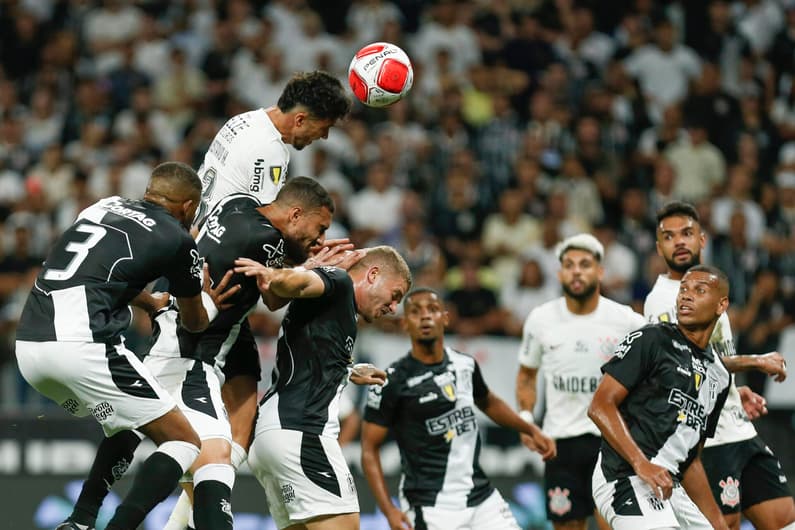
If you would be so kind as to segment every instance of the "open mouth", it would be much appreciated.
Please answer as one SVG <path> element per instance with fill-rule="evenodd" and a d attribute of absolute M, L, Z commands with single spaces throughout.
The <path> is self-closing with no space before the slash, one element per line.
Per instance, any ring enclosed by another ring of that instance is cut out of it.
<path fill-rule="evenodd" d="M 680 250 L 678 251 L 677 251 L 673 254 L 674 258 L 688 258 L 693 254 L 688 250 Z"/>
<path fill-rule="evenodd" d="M 680 304 L 678 308 L 678 313 L 681 315 L 692 314 L 693 310 L 692 306 L 685 304 Z"/>

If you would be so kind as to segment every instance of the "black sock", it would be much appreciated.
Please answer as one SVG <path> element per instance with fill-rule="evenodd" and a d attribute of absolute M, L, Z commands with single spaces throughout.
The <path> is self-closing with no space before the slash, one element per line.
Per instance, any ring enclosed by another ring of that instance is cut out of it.
<path fill-rule="evenodd" d="M 214 480 L 205 480 L 195 485 L 194 492 L 193 517 L 196 530 L 233 529 L 233 520 L 231 510 L 231 489 L 222 482 Z"/>
<path fill-rule="evenodd" d="M 122 431 L 112 436 L 103 439 L 99 446 L 93 463 L 74 508 L 70 519 L 77 523 L 91 527 L 95 526 L 98 513 L 103 501 L 113 484 L 120 479 L 132 461 L 134 451 L 140 442 L 140 438 L 132 431 Z"/>
<path fill-rule="evenodd" d="M 136 474 L 133 486 L 107 526 L 107 530 L 135 530 L 150 511 L 173 491 L 183 473 L 182 469 L 175 459 L 157 450 L 144 462 Z"/>

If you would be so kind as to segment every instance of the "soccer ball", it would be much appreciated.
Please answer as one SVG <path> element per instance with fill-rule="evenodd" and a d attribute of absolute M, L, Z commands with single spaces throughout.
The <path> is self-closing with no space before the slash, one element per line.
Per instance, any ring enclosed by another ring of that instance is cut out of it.
<path fill-rule="evenodd" d="M 353 58 L 349 66 L 348 75 L 349 84 L 356 97 L 364 104 L 373 107 L 383 107 L 393 104 L 405 96 L 413 85 L 413 69 L 408 55 L 400 48 L 393 44 L 385 42 L 376 42 L 368 45 L 360 49 Z"/>

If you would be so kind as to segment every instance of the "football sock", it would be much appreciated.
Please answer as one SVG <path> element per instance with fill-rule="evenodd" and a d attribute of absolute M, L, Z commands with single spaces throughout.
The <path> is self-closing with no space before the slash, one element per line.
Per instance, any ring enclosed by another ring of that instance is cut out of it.
<path fill-rule="evenodd" d="M 188 494 L 183 490 L 179 497 L 177 502 L 174 507 L 166 525 L 163 530 L 184 530 L 188 525 L 192 509 L 192 506 Z"/>
<path fill-rule="evenodd" d="M 134 452 L 141 440 L 140 436 L 134 431 L 122 431 L 112 436 L 103 439 L 99 446 L 93 463 L 74 508 L 70 518 L 73 522 L 90 527 L 95 526 L 98 513 L 104 499 L 114 483 L 122 477 L 132 461 Z"/>
<path fill-rule="evenodd" d="M 171 441 L 161 444 L 155 452 L 145 461 L 136 475 L 132 488 L 122 503 L 117 509 L 113 517 L 107 526 L 107 530 L 131 530 L 137 528 L 151 509 L 168 496 L 173 490 L 182 474 L 189 468 L 199 455 L 199 447 L 184 441 Z"/>
<path fill-rule="evenodd" d="M 226 528 L 230 530 L 233 528 L 233 520 L 231 508 L 231 491 L 234 484 L 235 470 L 231 464 L 206 464 L 194 472 L 194 499 L 193 516 L 196 530 L 213 530 Z"/>

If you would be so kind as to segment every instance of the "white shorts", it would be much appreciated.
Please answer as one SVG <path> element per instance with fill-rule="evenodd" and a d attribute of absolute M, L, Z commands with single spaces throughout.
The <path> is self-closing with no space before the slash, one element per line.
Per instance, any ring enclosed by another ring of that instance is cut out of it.
<path fill-rule="evenodd" d="M 231 428 L 222 399 L 219 381 L 213 367 L 198 360 L 154 355 L 147 355 L 142 362 L 162 386 L 174 399 L 179 407 L 201 439 L 221 438 L 231 443 Z"/>
<path fill-rule="evenodd" d="M 407 514 L 414 528 L 425 528 L 432 530 L 521 530 L 508 504 L 496 488 L 492 494 L 479 505 L 457 509 L 424 506 L 420 507 L 408 507 L 405 499 L 401 499 L 402 508 Z M 424 526 L 418 525 L 418 521 L 424 522 Z"/>
<path fill-rule="evenodd" d="M 359 512 L 359 505 L 354 482 L 337 439 L 290 430 L 268 430 L 257 434 L 249 451 L 249 465 L 265 491 L 271 515 L 279 529 L 295 524 L 303 523 L 319 516 Z"/>
<path fill-rule="evenodd" d="M 666 528 L 679 528 L 687 530 L 712 530 L 712 526 L 688 496 L 683 487 L 677 483 L 670 498 L 666 500 L 660 500 L 650 486 L 635 475 L 626 478 L 608 482 L 601 472 L 601 455 L 594 470 L 592 487 L 595 504 L 600 513 L 614 530 L 648 530 Z"/>
<path fill-rule="evenodd" d="M 71 414 L 82 417 L 92 414 L 101 425 L 107 437 L 120 431 L 136 429 L 164 415 L 177 406 L 175 401 L 137 357 L 121 344 L 115 346 L 96 343 L 70 342 L 42 342 L 16 341 L 16 355 L 20 371 L 27 382 L 42 394 L 56 402 Z"/>

